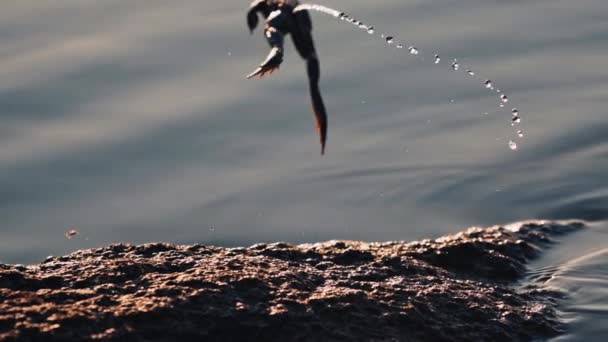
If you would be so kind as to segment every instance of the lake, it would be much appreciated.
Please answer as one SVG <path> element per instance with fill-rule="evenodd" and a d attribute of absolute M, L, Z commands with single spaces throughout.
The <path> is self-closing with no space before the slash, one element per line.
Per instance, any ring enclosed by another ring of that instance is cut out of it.
<path fill-rule="evenodd" d="M 244 80 L 269 52 L 260 28 L 251 37 L 244 22 L 248 1 L 53 0 L 49 1 L 24 0 L 4 5 L 0 17 L 0 215 L 0 263 L 36 263 L 48 256 L 118 242 L 163 241 L 237 246 L 263 241 L 311 242 L 332 239 L 371 240 L 411 240 L 435 237 L 474 225 L 484 226 L 528 219 L 577 219 L 589 221 L 591 228 L 566 238 L 531 269 L 556 275 L 551 283 L 575 294 L 563 311 L 574 332 L 561 339 L 590 340 L 608 333 L 601 323 L 608 315 L 606 280 L 608 225 L 608 8 L 605 0 L 489 0 L 321 1 L 317 3 L 341 10 L 375 28 L 373 35 L 342 20 L 312 12 L 316 45 L 322 68 L 321 87 L 329 117 L 327 154 L 321 157 L 310 105 L 304 64 L 287 38 L 285 59 L 280 71 L 262 79 Z M 518 108 L 522 122 L 511 128 L 512 108 Z M 399 43 L 420 49 L 417 56 L 395 46 Z M 484 80 L 491 79 L 500 93 L 485 88 Z M 395 36 L 395 43 L 388 45 L 380 35 Z M 75 228 L 80 234 L 67 240 L 65 233 Z M 501 93 L 510 100 L 499 108 Z M 453 59 L 458 59 L 459 71 L 452 70 Z M 508 147 L 510 139 L 517 143 L 516 151 Z"/>

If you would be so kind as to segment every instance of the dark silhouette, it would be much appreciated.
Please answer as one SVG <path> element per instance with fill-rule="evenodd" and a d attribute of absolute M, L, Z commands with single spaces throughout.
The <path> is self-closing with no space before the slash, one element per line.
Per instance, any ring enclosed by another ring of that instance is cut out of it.
<path fill-rule="evenodd" d="M 257 75 L 261 77 L 278 69 L 283 59 L 283 50 L 284 36 L 290 33 L 296 49 L 302 58 L 306 61 L 313 112 L 315 117 L 320 137 L 321 149 L 321 154 L 324 154 L 327 135 L 327 117 L 325 108 L 319 88 L 320 68 L 311 32 L 312 24 L 309 13 L 305 10 L 294 11 L 299 3 L 295 0 L 254 0 L 250 6 L 247 16 L 247 24 L 252 33 L 258 23 L 258 14 L 262 15 L 265 20 L 264 35 L 272 49 L 267 57 L 256 70 L 246 77 L 251 78 Z"/>

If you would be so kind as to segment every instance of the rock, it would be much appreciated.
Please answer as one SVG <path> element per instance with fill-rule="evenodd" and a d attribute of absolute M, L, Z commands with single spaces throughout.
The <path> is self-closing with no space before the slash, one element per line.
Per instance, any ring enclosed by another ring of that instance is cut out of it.
<path fill-rule="evenodd" d="M 554 309 L 557 294 L 533 288 L 517 289 L 508 286 L 524 274 L 526 262 L 551 242 L 551 236 L 583 227 L 581 223 L 528 222 L 518 229 L 500 227 L 476 228 L 437 239 L 412 242 L 369 243 L 352 241 L 332 241 L 314 244 L 294 245 L 285 243 L 257 244 L 248 248 L 226 248 L 195 245 L 190 246 L 155 243 L 138 246 L 118 244 L 96 249 L 78 251 L 66 256 L 48 258 L 39 265 L 30 266 L 0 265 L 0 341 L 70 341 L 93 340 L 126 341 L 255 341 L 381 341 L 532 340 L 557 335 L 562 330 Z"/>

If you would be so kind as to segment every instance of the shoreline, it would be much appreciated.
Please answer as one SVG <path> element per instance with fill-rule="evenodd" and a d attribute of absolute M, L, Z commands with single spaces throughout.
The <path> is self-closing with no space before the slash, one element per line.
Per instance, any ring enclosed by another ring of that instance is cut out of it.
<path fill-rule="evenodd" d="M 389 242 L 331 241 L 311 244 L 293 245 L 285 243 L 257 244 L 249 247 L 227 248 L 199 245 L 175 245 L 164 243 L 151 243 L 142 245 L 116 244 L 105 247 L 79 251 L 60 257 L 48 258 L 38 265 L 0 265 L 0 340 L 67 341 L 94 340 L 130 341 L 209 340 L 263 340 L 267 341 L 350 340 L 394 341 L 443 340 L 529 340 L 552 337 L 563 333 L 564 325 L 557 319 L 556 306 L 564 294 L 535 287 L 521 289 L 513 286 L 526 273 L 526 263 L 552 244 L 551 236 L 582 229 L 584 224 L 575 222 L 529 221 L 518 227 L 512 225 L 476 228 L 432 240 Z"/>

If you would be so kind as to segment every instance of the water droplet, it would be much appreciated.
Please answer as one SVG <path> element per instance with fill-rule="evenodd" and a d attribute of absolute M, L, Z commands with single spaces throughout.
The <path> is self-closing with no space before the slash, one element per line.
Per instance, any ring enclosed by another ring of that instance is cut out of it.
<path fill-rule="evenodd" d="M 367 29 L 367 26 L 361 22 L 359 22 L 359 27 L 363 29 Z"/>
<path fill-rule="evenodd" d="M 80 234 L 77 230 L 73 229 L 68 230 L 65 234 L 65 236 L 69 239 L 70 239 L 75 236 Z"/>
<path fill-rule="evenodd" d="M 458 60 L 454 60 L 452 64 L 451 63 L 452 68 L 454 71 L 458 71 L 460 66 L 458 62 L 456 61 Z"/>
<path fill-rule="evenodd" d="M 339 18 L 340 20 L 344 20 L 349 17 L 348 16 L 348 15 L 344 13 L 340 13 Z"/>
<path fill-rule="evenodd" d="M 472 71 L 473 70 L 468 69 L 467 72 L 468 75 L 473 76 L 476 74 Z"/>
<path fill-rule="evenodd" d="M 513 150 L 517 150 L 517 145 L 514 141 L 510 140 L 508 144 L 510 149 Z"/>
<path fill-rule="evenodd" d="M 401 44 L 399 44 L 395 47 L 398 49 L 402 49 L 403 47 L 403 45 Z"/>
<path fill-rule="evenodd" d="M 392 36 L 387 36 L 385 39 L 388 44 L 392 44 L 394 40 Z"/>
<path fill-rule="evenodd" d="M 385 34 L 381 34 L 380 37 L 384 39 L 386 37 Z"/>
<path fill-rule="evenodd" d="M 513 108 L 512 111 L 513 116 L 515 117 L 519 115 L 519 111 L 515 108 Z"/>
<path fill-rule="evenodd" d="M 519 123 L 521 122 L 521 118 L 518 116 L 514 116 L 512 119 L 512 123 Z"/>
<path fill-rule="evenodd" d="M 215 227 L 214 226 L 210 226 L 209 229 L 210 232 L 214 232 L 215 231 Z"/>
<path fill-rule="evenodd" d="M 439 54 L 435 54 L 434 59 L 435 57 L 434 62 L 436 64 L 438 64 L 439 63 L 441 59 Z"/>
<path fill-rule="evenodd" d="M 523 138 L 524 136 L 523 131 L 519 130 L 518 129 L 517 134 L 520 138 Z"/>
<path fill-rule="evenodd" d="M 367 29 L 367 31 L 369 34 L 373 34 L 374 32 L 374 28 L 373 26 L 369 26 Z"/>
<path fill-rule="evenodd" d="M 229 57 L 230 56 L 233 54 L 230 52 L 227 53 Z"/>
<path fill-rule="evenodd" d="M 455 100 L 454 99 L 450 99 L 450 103 L 454 103 Z"/>
<path fill-rule="evenodd" d="M 501 96 L 500 97 L 502 102 L 504 103 L 508 102 L 508 98 L 505 94 L 501 94 Z"/>
<path fill-rule="evenodd" d="M 503 108 L 504 106 L 504 104 L 502 103 L 500 103 L 500 108 Z"/>
<path fill-rule="evenodd" d="M 414 46 L 410 46 L 409 49 L 410 54 L 414 55 L 418 55 L 419 54 L 419 50 L 415 47 Z"/>
<path fill-rule="evenodd" d="M 489 115 L 489 113 L 488 112 L 484 112 L 484 115 Z"/>
<path fill-rule="evenodd" d="M 486 80 L 484 83 L 485 87 L 488 89 L 493 89 L 494 85 L 493 87 L 493 84 L 491 80 Z"/>

